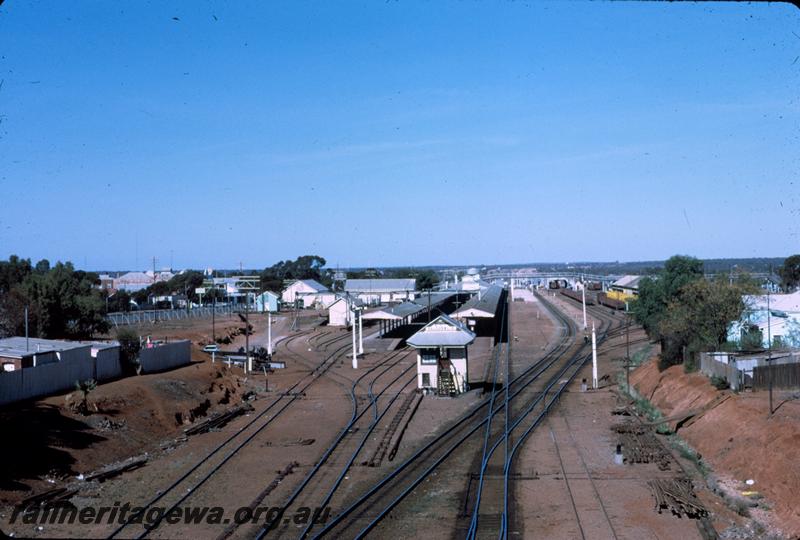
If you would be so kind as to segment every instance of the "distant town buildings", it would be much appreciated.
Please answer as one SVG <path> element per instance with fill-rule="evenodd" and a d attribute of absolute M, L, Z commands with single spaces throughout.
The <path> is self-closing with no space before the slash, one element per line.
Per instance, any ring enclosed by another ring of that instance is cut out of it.
<path fill-rule="evenodd" d="M 128 272 L 117 277 L 111 279 L 112 288 L 116 290 L 123 290 L 129 292 L 135 292 L 146 288 L 157 282 L 164 281 L 168 281 L 176 275 L 167 269 L 162 271 Z M 101 276 L 101 288 L 103 288 L 103 283 L 108 283 L 110 276 Z"/>
<path fill-rule="evenodd" d="M 416 280 L 412 278 L 404 278 L 402 279 L 347 279 L 345 282 L 345 292 L 352 296 L 358 297 L 360 300 L 369 305 L 375 305 L 383 303 L 400 302 L 410 300 L 415 300 Z"/>

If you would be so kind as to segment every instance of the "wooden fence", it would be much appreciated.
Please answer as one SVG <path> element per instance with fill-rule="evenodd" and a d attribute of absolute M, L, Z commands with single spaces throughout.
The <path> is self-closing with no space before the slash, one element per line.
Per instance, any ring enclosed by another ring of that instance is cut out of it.
<path fill-rule="evenodd" d="M 765 390 L 769 388 L 770 375 L 772 379 L 773 388 L 784 389 L 800 389 L 800 363 L 787 363 L 783 364 L 776 364 L 765 366 L 756 366 L 753 370 L 753 390 Z"/>

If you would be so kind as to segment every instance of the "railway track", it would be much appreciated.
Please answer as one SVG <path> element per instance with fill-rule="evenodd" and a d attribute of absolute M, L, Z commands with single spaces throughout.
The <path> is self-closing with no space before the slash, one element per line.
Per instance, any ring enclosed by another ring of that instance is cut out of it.
<path fill-rule="evenodd" d="M 417 366 L 411 362 L 376 394 L 374 390 L 375 382 L 396 367 L 402 367 L 403 362 L 407 360 L 410 352 L 407 348 L 388 356 L 385 360 L 366 371 L 353 383 L 350 390 L 351 408 L 351 418 L 319 460 L 280 508 L 280 512 L 271 520 L 263 525 L 255 535 L 258 540 L 269 534 L 270 538 L 278 538 L 291 535 L 292 531 L 291 524 L 283 521 L 283 516 L 292 514 L 292 508 L 299 505 L 302 495 L 302 507 L 324 508 L 332 499 L 341 485 L 343 480 L 376 427 L 397 400 L 416 379 L 415 373 L 409 377 L 409 372 Z M 356 392 L 358 385 L 375 372 L 379 372 L 371 380 L 368 387 L 368 403 L 360 408 Z M 378 401 L 391 388 L 395 388 L 387 404 L 381 411 L 378 407 Z M 305 538 L 313 526 L 311 519 L 300 533 L 300 538 Z M 374 415 L 367 415 L 372 410 Z"/>
<path fill-rule="evenodd" d="M 518 375 L 510 379 L 502 392 L 509 397 L 501 403 L 493 403 L 490 409 L 491 398 L 481 402 L 452 424 L 450 428 L 431 440 L 409 457 L 405 461 L 353 501 L 315 534 L 315 538 L 326 536 L 362 538 L 372 530 L 424 480 L 430 476 L 446 459 L 483 428 L 499 411 L 509 407 L 511 403 L 526 402 L 530 408 L 541 400 L 546 393 L 531 390 L 531 384 L 559 363 L 570 346 L 575 334 L 575 327 L 569 318 L 548 304 L 544 305 L 561 324 L 561 340 L 542 358 L 525 369 Z M 509 429 L 515 429 L 525 417 L 524 415 L 513 420 L 509 417 Z M 557 383 L 565 369 L 560 369 L 550 380 L 550 388 Z M 485 410 L 485 415 L 478 414 Z"/>
<path fill-rule="evenodd" d="M 164 517 L 190 497 L 239 452 L 274 421 L 311 386 L 328 371 L 340 354 L 347 350 L 349 343 L 340 346 L 339 341 L 346 336 L 326 341 L 324 347 L 337 347 L 315 368 L 296 382 L 273 400 L 260 412 L 197 462 L 171 484 L 162 490 L 140 507 L 142 511 L 132 514 L 106 538 L 110 539 L 129 529 L 137 529 L 135 539 L 143 538 L 162 524 Z M 142 518 L 155 505 L 169 496 L 177 496 L 181 494 L 157 520 L 144 524 Z M 282 346 L 292 354 L 290 344 L 313 332 L 314 328 L 283 337 L 275 346 Z M 225 454 L 221 454 L 224 448 L 233 448 Z"/>
<path fill-rule="evenodd" d="M 505 418 L 504 429 L 494 436 L 495 441 L 482 461 L 479 475 L 478 490 L 472 510 L 470 526 L 467 532 L 467 538 L 486 537 L 507 538 L 511 514 L 509 510 L 511 473 L 516 453 L 527 438 L 546 416 L 550 410 L 557 402 L 559 397 L 591 357 L 591 353 L 586 352 L 587 344 L 572 345 L 562 356 L 567 359 L 564 363 L 553 363 L 554 372 L 550 377 L 537 380 L 530 385 L 533 395 L 529 402 L 518 402 L 516 412 L 513 405 L 507 401 L 500 410 Z M 604 314 L 594 313 L 603 321 L 600 330 L 600 343 L 604 340 L 614 324 L 614 319 Z M 494 474 L 491 482 L 486 482 L 485 478 L 489 470 L 502 471 L 502 475 Z M 487 497 L 481 497 L 481 490 L 486 485 L 488 489 Z M 536 408 L 541 402 L 542 406 L 537 414 Z M 484 516 L 482 527 L 480 517 Z M 519 411 L 519 404 L 524 407 Z"/>

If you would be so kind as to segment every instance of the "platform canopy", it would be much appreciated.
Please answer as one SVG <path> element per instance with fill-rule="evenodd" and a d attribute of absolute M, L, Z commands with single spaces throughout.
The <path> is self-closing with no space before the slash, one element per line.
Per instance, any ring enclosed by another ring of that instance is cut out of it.
<path fill-rule="evenodd" d="M 501 296 L 503 290 L 500 286 L 493 285 L 485 291 L 474 296 L 457 310 L 451 314 L 452 317 L 459 318 L 492 318 L 496 315 Z"/>
<path fill-rule="evenodd" d="M 416 315 L 425 311 L 427 307 L 411 302 L 404 302 L 393 306 L 380 308 L 363 313 L 363 320 L 402 320 Z"/>
<path fill-rule="evenodd" d="M 411 302 L 427 308 L 429 300 L 431 307 L 437 307 L 458 293 L 452 292 L 433 292 L 429 294 L 426 292 L 420 292 L 416 298 Z"/>
<path fill-rule="evenodd" d="M 462 323 L 446 315 L 439 315 L 407 340 L 407 344 L 415 348 L 456 347 L 464 347 L 472 343 L 475 339 L 476 335 L 471 331 Z"/>

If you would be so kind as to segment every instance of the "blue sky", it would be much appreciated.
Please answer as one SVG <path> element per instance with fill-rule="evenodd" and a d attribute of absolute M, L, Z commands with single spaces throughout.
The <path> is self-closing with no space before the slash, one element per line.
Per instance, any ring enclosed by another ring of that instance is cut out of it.
<path fill-rule="evenodd" d="M 660 259 L 679 252 L 704 257 L 780 256 L 800 251 L 799 113 L 800 79 L 800 11 L 787 4 L 598 2 L 223 2 L 8 2 L 0 7 L 0 254 L 61 260 L 96 269 L 146 268 L 154 255 L 161 266 L 261 267 L 305 253 L 325 256 L 330 265 L 362 266 Z"/>

